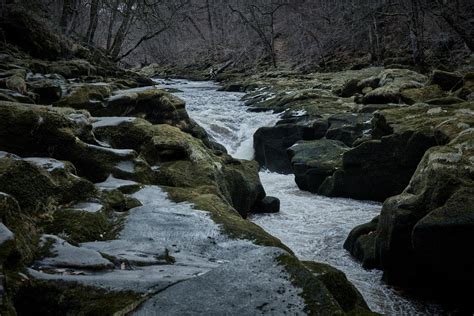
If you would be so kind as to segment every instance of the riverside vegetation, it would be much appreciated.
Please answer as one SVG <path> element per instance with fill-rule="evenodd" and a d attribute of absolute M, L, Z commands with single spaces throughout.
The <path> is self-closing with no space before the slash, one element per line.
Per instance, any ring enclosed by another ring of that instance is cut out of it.
<path fill-rule="evenodd" d="M 299 261 L 288 247 L 246 218 L 250 212 L 275 211 L 275 198 L 267 197 L 258 175 L 259 167 L 283 173 L 294 173 L 297 184 L 303 190 L 329 196 L 385 201 L 381 214 L 371 222 L 354 228 L 344 245 L 365 267 L 382 269 L 387 282 L 454 305 L 459 311 L 472 311 L 474 264 L 470 246 L 474 231 L 474 95 L 474 74 L 468 71 L 472 60 L 459 72 L 435 71 L 428 76 L 401 67 L 369 68 L 331 73 L 302 73 L 287 71 L 271 71 L 247 77 L 229 71 L 219 75 L 224 89 L 244 91 L 249 111 L 274 111 L 283 114 L 276 126 L 262 128 L 254 135 L 255 161 L 235 160 L 187 115 L 185 103 L 165 90 L 156 87 L 150 77 L 162 74 L 162 67 L 152 65 L 133 72 L 119 68 L 98 50 L 84 47 L 57 35 L 30 14 L 11 8 L 11 18 L 2 20 L 0 27 L 29 40 L 0 43 L 0 310 L 2 315 L 51 314 L 117 314 L 158 312 L 179 314 L 187 311 L 246 314 L 284 312 L 324 315 L 373 314 L 357 290 L 340 271 L 323 264 Z"/>

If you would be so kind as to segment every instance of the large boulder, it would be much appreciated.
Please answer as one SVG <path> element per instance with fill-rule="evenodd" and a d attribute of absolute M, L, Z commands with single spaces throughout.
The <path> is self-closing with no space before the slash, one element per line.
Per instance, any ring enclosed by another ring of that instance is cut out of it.
<path fill-rule="evenodd" d="M 463 82 L 463 75 L 459 73 L 448 72 L 440 70 L 434 70 L 431 76 L 431 83 L 440 86 L 441 89 L 445 91 L 455 90 L 462 86 Z"/>
<path fill-rule="evenodd" d="M 254 137 L 255 160 L 259 162 L 260 166 L 274 172 L 284 173 L 287 174 L 292 172 L 291 163 L 286 153 L 287 149 L 300 140 L 310 140 L 322 138 L 326 132 L 328 127 L 328 123 L 322 120 L 311 120 L 294 123 L 283 122 L 273 127 L 263 127 L 257 130 Z"/>
<path fill-rule="evenodd" d="M 379 216 L 376 216 L 371 222 L 360 225 L 351 230 L 351 231 L 344 243 L 344 248 L 350 252 L 353 256 L 361 262 L 363 267 L 367 269 L 379 267 L 379 264 L 376 258 L 375 249 L 375 239 L 372 234 L 377 230 L 377 227 Z"/>
<path fill-rule="evenodd" d="M 97 141 L 92 133 L 92 126 L 87 113 L 76 112 L 69 109 L 60 109 L 31 105 L 6 102 L 0 102 L 0 149 L 24 157 L 51 157 L 72 162 L 80 176 L 84 176 L 94 182 L 104 181 L 110 174 L 117 172 L 117 165 L 124 161 L 134 160 L 138 155 L 132 150 L 117 150 Z"/>
<path fill-rule="evenodd" d="M 291 161 L 292 168 L 295 175 L 295 181 L 300 189 L 316 193 L 323 182 L 337 170 L 342 168 L 342 155 L 350 149 L 342 142 L 335 140 L 322 139 L 313 141 L 300 141 L 288 149 L 288 154 Z"/>
<path fill-rule="evenodd" d="M 265 198 L 260 201 L 257 201 L 253 207 L 251 211 L 253 213 L 278 213 L 280 209 L 280 201 L 278 198 L 270 196 L 266 196 Z"/>
<path fill-rule="evenodd" d="M 388 197 L 401 193 L 408 183 L 426 150 L 436 145 L 446 143 L 464 129 L 473 124 L 472 105 L 468 103 L 462 103 L 442 106 L 442 107 L 419 104 L 408 107 L 398 107 L 378 112 L 374 116 L 372 137 L 376 139 L 364 142 L 358 146 L 346 152 L 343 157 L 343 168 L 337 171 L 322 184 L 319 190 L 320 194 L 331 196 L 351 197 L 356 199 L 384 201 Z"/>
<path fill-rule="evenodd" d="M 194 122 L 190 119 L 186 111 L 184 101 L 163 90 L 155 88 L 154 86 L 114 91 L 115 85 L 107 83 L 92 83 L 90 84 L 82 84 L 72 85 L 69 89 L 68 93 L 60 100 L 54 104 L 55 106 L 68 107 L 80 110 L 85 109 L 94 116 L 101 117 L 109 117 L 132 116 L 142 118 L 147 120 L 153 124 L 167 124 L 177 126 L 183 130 L 203 139 L 208 135 Z"/>
<path fill-rule="evenodd" d="M 61 84 L 57 80 L 47 79 L 42 79 L 28 82 L 28 89 L 32 91 L 37 97 L 36 103 L 41 104 L 51 104 L 57 101 L 61 98 L 62 94 Z"/>
<path fill-rule="evenodd" d="M 413 71 L 405 69 L 385 69 L 377 77 L 379 80 L 378 87 L 364 95 L 362 102 L 365 104 L 374 104 L 397 103 L 401 103 L 401 91 L 405 89 L 416 88 L 422 88 L 427 80 L 426 77 Z"/>
<path fill-rule="evenodd" d="M 474 130 L 470 128 L 462 132 L 447 145 L 434 147 L 427 151 L 406 189 L 400 194 L 385 201 L 378 223 L 375 231 L 372 224 L 364 231 L 356 227 L 357 233 L 353 232 L 349 243 L 358 247 L 348 247 L 357 258 L 374 256 L 374 264 L 384 270 L 385 277 L 388 283 L 408 286 L 422 290 L 429 288 L 431 293 L 445 300 L 452 301 L 472 312 L 474 308 L 470 294 L 473 290 L 474 278 L 474 260 L 469 250 L 474 236 L 474 176 L 473 158 L 474 150 Z"/>
<path fill-rule="evenodd" d="M 222 195 L 242 216 L 246 217 L 248 212 L 253 209 L 254 205 L 265 197 L 265 192 L 258 176 L 258 166 L 256 162 L 234 159 L 228 155 L 207 147 L 202 140 L 182 131 L 176 127 L 165 124 L 154 125 L 145 120 L 137 118 L 102 118 L 93 124 L 95 133 L 99 139 L 110 144 L 116 148 L 133 148 L 146 160 L 149 165 L 156 167 L 156 183 L 171 187 L 182 187 L 195 188 L 205 186 L 212 187 Z"/>
<path fill-rule="evenodd" d="M 327 139 L 339 140 L 348 146 L 353 146 L 354 142 L 362 136 L 370 134 L 372 125 L 371 121 L 373 116 L 371 113 L 341 113 L 332 115 L 328 119 L 328 129 L 325 135 Z"/>

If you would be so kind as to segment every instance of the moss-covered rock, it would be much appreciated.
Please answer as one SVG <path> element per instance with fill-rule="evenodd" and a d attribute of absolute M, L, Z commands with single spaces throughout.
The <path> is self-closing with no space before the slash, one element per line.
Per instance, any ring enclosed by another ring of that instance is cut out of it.
<path fill-rule="evenodd" d="M 473 237 L 473 164 L 474 134 L 472 128 L 461 132 L 448 145 L 430 148 L 425 154 L 407 188 L 400 194 L 385 201 L 376 230 L 368 233 L 375 238 L 375 260 L 384 271 L 385 278 L 391 283 L 413 287 L 423 291 L 430 289 L 429 294 L 463 307 L 468 311 L 473 309 L 472 302 L 467 293 L 472 293 L 474 261 L 467 250 Z M 362 245 L 362 252 L 369 252 L 373 244 Z M 358 240 L 367 236 L 366 232 L 360 232 Z"/>
<path fill-rule="evenodd" d="M 401 99 L 406 103 L 412 105 L 416 103 L 425 102 L 429 101 L 429 100 L 441 98 L 445 96 L 445 92 L 442 91 L 438 85 L 429 85 L 424 87 L 418 88 L 414 88 L 403 90 L 401 93 Z"/>
<path fill-rule="evenodd" d="M 378 74 L 379 82 L 379 87 L 378 87 L 364 95 L 362 103 L 371 104 L 400 103 L 401 99 L 401 91 L 406 89 L 415 88 L 421 88 L 427 80 L 426 77 L 413 71 L 405 69 L 387 69 Z"/>
<path fill-rule="evenodd" d="M 79 112 L 77 113 L 67 109 L 58 110 L 40 106 L 34 106 L 15 103 L 3 102 L 0 106 L 0 124 L 1 128 L 0 135 L 0 149 L 26 157 L 30 156 L 41 157 L 53 157 L 57 159 L 69 161 L 73 163 L 79 175 L 84 176 L 94 182 L 104 181 L 120 162 L 135 159 L 136 153 L 131 150 L 117 150 L 99 145 L 91 132 L 92 127 L 85 115 Z"/>
<path fill-rule="evenodd" d="M 346 314 L 359 315 L 373 315 L 358 291 L 348 282 L 343 273 L 327 265 L 310 262 L 301 262 L 293 256 L 287 255 L 281 255 L 277 260 L 290 275 L 292 283 L 303 290 L 300 295 L 304 300 L 306 304 L 306 312 L 310 315 L 328 314 L 333 315 L 342 315 Z"/>
<path fill-rule="evenodd" d="M 32 280 L 24 283 L 18 290 L 17 294 L 14 299 L 14 305 L 17 311 L 21 315 L 37 314 L 48 315 L 76 315 L 80 314 L 89 315 L 115 315 L 126 314 L 133 310 L 143 301 L 143 297 L 133 292 L 112 292 L 92 287 L 83 286 L 70 282 L 46 281 Z"/>
<path fill-rule="evenodd" d="M 458 89 L 463 83 L 463 75 L 459 73 L 445 72 L 447 71 L 438 70 L 434 70 L 431 76 L 431 83 L 434 84 L 438 85 L 441 89 L 445 91 L 454 90 Z"/>
<path fill-rule="evenodd" d="M 398 107 L 374 113 L 372 140 L 364 142 L 358 146 L 346 152 L 343 157 L 343 168 L 325 181 L 320 188 L 319 193 L 330 196 L 339 196 L 382 201 L 391 196 L 401 193 L 408 183 L 426 150 L 439 144 L 443 144 L 454 138 L 459 133 L 473 124 L 472 103 L 460 103 L 440 107 L 418 104 L 408 107 Z"/>
<path fill-rule="evenodd" d="M 378 215 L 371 222 L 360 225 L 352 229 L 349 235 L 344 243 L 344 248 L 350 252 L 354 257 L 361 261 L 363 267 L 369 269 L 378 267 L 379 265 L 376 258 L 375 249 L 375 232 L 377 228 L 378 220 Z"/>
<path fill-rule="evenodd" d="M 43 219 L 40 223 L 46 233 L 60 236 L 69 242 L 76 245 L 83 242 L 107 240 L 115 239 L 122 228 L 123 217 L 117 217 L 108 212 L 91 212 L 75 210 L 67 208 L 58 208 L 47 218 Z"/>
<path fill-rule="evenodd" d="M 335 140 L 322 139 L 313 141 L 300 141 L 288 149 L 288 154 L 291 160 L 293 171 L 295 175 L 295 181 L 300 189 L 312 192 L 317 192 L 320 186 L 326 178 L 330 176 L 338 169 L 342 168 L 342 154 L 350 149 L 342 142 Z"/>
<path fill-rule="evenodd" d="M 376 315 L 376 313 L 371 313 L 364 299 L 357 289 L 347 279 L 344 273 L 326 264 L 322 263 L 307 261 L 302 262 L 327 288 L 344 311 L 346 313 L 356 315 L 370 315 L 368 314 Z"/>
<path fill-rule="evenodd" d="M 160 166 L 156 170 L 156 183 L 171 187 L 194 188 L 205 186 L 213 186 L 226 201 L 236 209 L 245 217 L 257 201 L 261 200 L 266 196 L 258 176 L 258 166 L 255 162 L 236 160 L 225 154 L 217 154 L 200 140 L 182 131 L 178 128 L 165 124 L 155 125 L 140 119 L 118 121 L 119 124 L 106 124 L 96 125 L 95 132 L 98 137 L 116 147 L 132 147 L 152 166 Z"/>

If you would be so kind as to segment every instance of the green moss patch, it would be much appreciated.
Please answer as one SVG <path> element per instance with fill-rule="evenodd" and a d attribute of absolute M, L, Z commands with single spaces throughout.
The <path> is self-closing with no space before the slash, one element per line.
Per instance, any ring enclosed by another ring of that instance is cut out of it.
<path fill-rule="evenodd" d="M 125 314 L 132 310 L 142 302 L 143 298 L 138 294 L 131 292 L 111 292 L 104 290 L 80 285 L 75 283 L 52 281 L 43 281 L 35 280 L 20 287 L 14 299 L 14 305 L 18 315 L 79 315 L 115 315 L 115 313 Z"/>
<path fill-rule="evenodd" d="M 123 216 L 115 217 L 111 214 L 106 214 L 103 212 L 92 213 L 83 211 L 77 211 L 66 209 L 62 209 L 55 211 L 51 219 L 42 223 L 45 233 L 61 236 L 65 240 L 72 244 L 78 244 L 84 242 L 106 240 L 111 240 L 116 238 L 122 227 L 124 218 Z"/>

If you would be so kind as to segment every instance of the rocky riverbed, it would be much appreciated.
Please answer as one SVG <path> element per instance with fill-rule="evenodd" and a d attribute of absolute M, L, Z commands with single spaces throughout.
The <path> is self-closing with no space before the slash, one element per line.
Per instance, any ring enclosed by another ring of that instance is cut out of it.
<path fill-rule="evenodd" d="M 281 119 L 274 127 L 262 127 L 254 135 L 255 158 L 263 168 L 282 173 L 294 173 L 296 182 L 300 189 L 331 197 L 341 197 L 384 202 L 381 214 L 368 223 L 357 227 L 352 231 L 344 245 L 365 267 L 383 269 L 386 282 L 405 288 L 419 295 L 434 298 L 464 311 L 473 309 L 468 295 L 473 291 L 472 256 L 467 250 L 474 236 L 473 221 L 474 204 L 472 200 L 473 176 L 473 136 L 474 112 L 473 91 L 474 77 L 472 72 L 453 73 L 437 70 L 426 76 L 409 69 L 368 68 L 358 71 L 304 75 L 288 72 L 276 72 L 263 74 L 228 84 L 224 89 L 234 91 L 246 91 L 245 101 L 251 112 L 271 111 L 281 113 Z"/>
<path fill-rule="evenodd" d="M 0 46 L 0 312 L 5 315 L 52 314 L 196 314 L 372 314 L 366 302 L 342 272 L 326 264 L 303 261 L 283 242 L 246 218 L 253 213 L 278 211 L 278 198 L 267 196 L 259 175 L 260 168 L 295 175 L 299 188 L 325 196 L 384 201 L 380 217 L 353 229 L 344 245 L 366 267 L 383 269 L 386 281 L 454 305 L 458 312 L 472 310 L 473 261 L 469 251 L 473 233 L 473 73 L 434 72 L 428 76 L 406 69 L 371 68 L 334 73 L 303 74 L 288 72 L 270 72 L 228 83 L 223 90 L 244 91 L 249 118 L 270 118 L 267 127 L 251 123 L 244 130 L 255 134 L 253 142 L 233 130 L 236 157 L 229 154 L 217 135 L 226 132 L 223 126 L 199 126 L 188 113 L 185 102 L 169 92 L 167 86 L 151 80 L 153 66 L 141 72 L 125 71 L 110 61 L 100 50 L 86 48 L 56 34 L 40 21 L 22 11 L 10 10 L 0 24 L 9 33 Z M 243 159 L 254 150 L 256 161 Z M 222 111 L 224 120 L 231 112 Z"/>
<path fill-rule="evenodd" d="M 31 42 L 2 43 L 0 75 L 0 229 L 1 313 L 7 315 L 49 314 L 53 315 L 78 314 L 122 315 L 133 312 L 137 314 L 255 314 L 259 313 L 322 314 L 372 314 L 362 296 L 340 271 L 325 264 L 300 261 L 286 245 L 246 218 L 250 212 L 277 211 L 277 199 L 267 196 L 259 178 L 257 162 L 232 157 L 188 116 L 184 102 L 142 75 L 118 68 L 98 52 L 80 46 L 57 36 L 45 26 L 36 33 L 27 29 L 41 24 L 32 17 L 12 10 L 12 16 L 2 21 L 2 28 L 27 32 Z"/>

